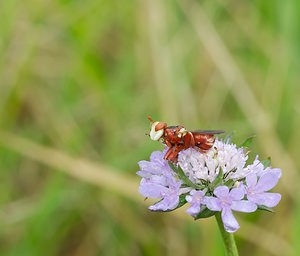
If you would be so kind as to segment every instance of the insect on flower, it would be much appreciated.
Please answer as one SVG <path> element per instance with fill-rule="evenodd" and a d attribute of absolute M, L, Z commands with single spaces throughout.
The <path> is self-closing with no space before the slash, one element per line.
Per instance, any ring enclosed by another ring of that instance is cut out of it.
<path fill-rule="evenodd" d="M 220 134 L 225 132 L 222 130 L 199 130 L 191 131 L 187 130 L 184 126 L 179 125 L 173 126 L 169 126 L 164 122 L 155 121 L 150 117 L 147 119 L 152 123 L 150 133 L 149 135 L 151 139 L 156 141 L 160 141 L 169 147 L 169 148 L 164 157 L 164 159 L 173 162 L 177 162 L 179 152 L 189 148 L 193 148 L 201 152 L 204 152 L 208 150 L 213 146 L 215 139 L 215 134 Z"/>

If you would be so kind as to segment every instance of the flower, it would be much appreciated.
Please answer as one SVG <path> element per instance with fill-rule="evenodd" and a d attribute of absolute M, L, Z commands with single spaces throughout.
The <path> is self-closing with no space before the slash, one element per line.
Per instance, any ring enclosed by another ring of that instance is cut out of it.
<path fill-rule="evenodd" d="M 201 210 L 201 205 L 205 205 L 205 192 L 200 190 L 194 190 L 190 191 L 189 195 L 186 196 L 186 201 L 192 205 L 185 211 L 189 214 L 193 216 L 196 216 Z"/>
<path fill-rule="evenodd" d="M 155 182 L 149 181 L 145 179 L 142 179 L 140 186 L 139 191 L 143 196 L 147 197 L 156 198 L 160 198 L 161 200 L 157 203 L 149 207 L 150 210 L 157 211 L 164 211 L 171 210 L 175 208 L 176 208 L 179 203 L 179 199 L 181 182 L 180 181 L 176 182 L 173 179 L 174 183 L 170 183 L 166 186 L 159 184 L 161 182 Z"/>
<path fill-rule="evenodd" d="M 140 161 L 139 164 L 141 170 L 136 173 L 143 178 L 140 183 L 139 192 L 147 198 L 158 198 L 161 200 L 159 202 L 149 207 L 150 210 L 158 211 L 159 210 L 164 211 L 171 210 L 177 207 L 179 203 L 179 196 L 182 190 L 180 188 L 182 184 L 182 181 L 178 179 L 175 174 L 169 166 L 167 161 L 163 159 L 164 152 L 156 151 L 151 154 L 150 161 Z"/>
<path fill-rule="evenodd" d="M 252 163 L 247 163 L 248 156 L 244 149 L 228 142 L 216 140 L 212 148 L 204 152 L 191 148 L 179 152 L 177 163 L 169 162 L 163 158 L 168 150 L 166 147 L 163 152 L 157 151 L 153 152 L 150 157 L 150 161 L 143 160 L 138 163 L 140 168 L 137 174 L 142 177 L 139 188 L 139 192 L 146 198 L 159 198 L 158 202 L 148 208 L 153 211 L 170 211 L 180 207 L 186 203 L 190 205 L 186 212 L 196 219 L 213 216 L 216 212 L 220 212 L 224 227 L 227 232 L 234 232 L 240 227 L 234 216 L 232 211 L 247 212 L 253 212 L 259 209 L 265 209 L 273 207 L 279 203 L 281 196 L 279 193 L 273 193 L 269 192 L 278 182 L 281 176 L 281 170 L 277 168 L 265 167 L 263 163 L 256 157 Z"/>
<path fill-rule="evenodd" d="M 210 196 L 206 197 L 206 205 L 210 210 L 215 211 L 221 211 L 221 215 L 224 225 L 226 232 L 235 232 L 240 227 L 238 223 L 232 213 L 232 210 L 236 211 L 245 212 L 252 212 L 256 211 L 257 207 L 255 203 L 245 200 L 243 200 L 244 196 L 244 192 L 243 188 L 233 188 L 230 192 L 228 186 L 220 186 L 214 189 L 214 195 L 217 197 Z"/>
<path fill-rule="evenodd" d="M 153 174 L 154 175 L 165 176 L 169 176 L 171 173 L 171 169 L 169 166 L 167 161 L 163 159 L 166 150 L 162 151 L 164 152 L 156 151 L 152 152 L 151 156 L 150 157 L 150 161 L 147 161 L 143 160 L 138 162 L 139 168 L 140 166 L 140 171 L 137 172 L 138 175 L 145 178 L 151 178 Z"/>
<path fill-rule="evenodd" d="M 281 175 L 281 171 L 278 169 L 271 169 L 268 171 L 266 171 L 259 177 L 254 173 L 247 175 L 246 180 L 245 192 L 248 200 L 258 205 L 263 205 L 269 207 L 274 207 L 278 204 L 281 199 L 281 195 L 278 193 L 271 193 L 266 191 L 268 191 L 274 187 L 278 182 Z"/>

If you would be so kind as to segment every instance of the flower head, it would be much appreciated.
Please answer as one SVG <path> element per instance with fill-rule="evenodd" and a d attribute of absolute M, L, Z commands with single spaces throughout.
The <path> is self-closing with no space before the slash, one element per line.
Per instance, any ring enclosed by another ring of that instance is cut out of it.
<path fill-rule="evenodd" d="M 237 180 L 240 178 L 244 177 L 245 172 L 244 168 L 248 157 L 242 148 L 237 148 L 237 145 L 221 142 L 223 141 L 216 140 L 213 148 L 205 153 L 200 152 L 195 149 L 191 148 L 188 149 L 179 153 L 178 163 L 182 169 L 192 182 L 198 183 L 202 181 L 200 180 L 205 180 L 209 182 L 213 182 L 218 175 L 221 169 L 224 174 L 224 179 L 228 180 L 230 179 Z"/>
<path fill-rule="evenodd" d="M 216 140 L 213 147 L 209 150 L 205 152 L 200 152 L 193 148 L 189 148 L 178 153 L 178 162 L 174 164 L 163 159 L 168 149 L 167 147 L 163 152 L 157 151 L 153 152 L 150 157 L 150 161 L 139 161 L 140 170 L 136 173 L 143 178 L 140 183 L 139 191 L 143 196 L 160 199 L 157 203 L 148 208 L 154 211 L 168 211 L 173 210 L 187 203 L 191 206 L 185 211 L 196 219 L 209 217 L 213 215 L 217 212 L 221 212 L 222 220 L 226 231 L 230 232 L 234 232 L 240 227 L 234 216 L 232 211 L 247 212 L 252 212 L 258 209 L 265 209 L 276 206 L 279 202 L 281 198 L 281 194 L 269 192 L 278 182 L 281 176 L 281 170 L 277 168 L 265 167 L 257 156 L 253 163 L 247 164 L 248 156 L 244 149 L 233 144 L 219 140 Z"/>

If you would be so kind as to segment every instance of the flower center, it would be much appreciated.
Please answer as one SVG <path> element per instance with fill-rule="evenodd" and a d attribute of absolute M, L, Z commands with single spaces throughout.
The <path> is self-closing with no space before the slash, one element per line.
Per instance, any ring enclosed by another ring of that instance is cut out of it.
<path fill-rule="evenodd" d="M 247 190 L 247 194 L 251 196 L 255 195 L 256 194 L 253 188 L 248 188 Z"/>
<path fill-rule="evenodd" d="M 203 198 L 204 197 L 198 194 L 196 195 L 195 195 L 194 199 L 196 200 L 194 201 L 200 202 Z"/>
<path fill-rule="evenodd" d="M 231 201 L 233 201 L 229 198 L 228 197 L 220 199 L 220 203 L 222 207 L 223 209 L 223 207 L 227 207 L 231 205 Z"/>

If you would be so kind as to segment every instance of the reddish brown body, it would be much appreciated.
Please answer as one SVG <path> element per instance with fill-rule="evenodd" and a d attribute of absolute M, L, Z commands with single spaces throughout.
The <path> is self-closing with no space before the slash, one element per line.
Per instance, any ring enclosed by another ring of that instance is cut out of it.
<path fill-rule="evenodd" d="M 155 138 L 150 137 L 155 140 L 160 140 L 169 147 L 169 149 L 163 158 L 169 161 L 176 162 L 178 157 L 178 153 L 181 151 L 192 147 L 193 148 L 199 150 L 200 152 L 204 152 L 208 150 L 213 146 L 215 139 L 215 134 L 219 134 L 225 132 L 220 130 L 204 130 L 190 131 L 186 130 L 183 126 L 177 125 L 179 126 L 167 126 L 167 124 L 162 122 L 154 122 L 149 116 L 148 118 L 152 123 L 152 127 L 150 135 L 155 136 L 155 132 L 159 133 L 159 138 L 155 137 Z"/>

